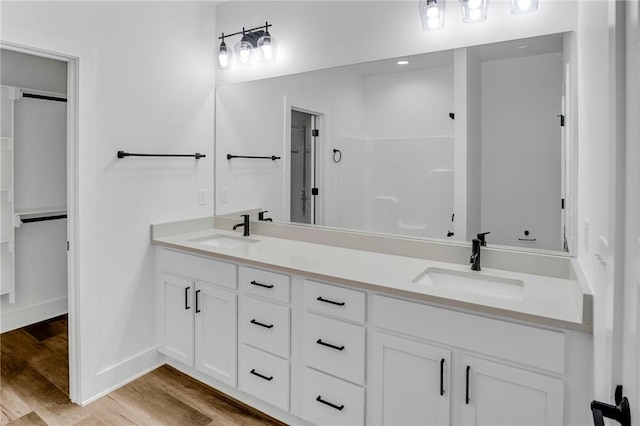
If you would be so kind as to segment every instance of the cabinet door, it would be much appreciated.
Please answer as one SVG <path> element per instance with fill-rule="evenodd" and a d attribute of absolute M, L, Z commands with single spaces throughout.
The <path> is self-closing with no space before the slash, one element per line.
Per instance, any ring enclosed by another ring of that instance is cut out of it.
<path fill-rule="evenodd" d="M 160 293 L 158 297 L 158 319 L 159 323 L 158 332 L 158 350 L 163 353 L 193 368 L 194 358 L 194 327 L 193 306 L 194 282 L 186 279 L 163 273 L 160 277 Z"/>
<path fill-rule="evenodd" d="M 388 425 L 448 425 L 450 417 L 450 351 L 422 343 L 381 333 L 375 331 L 373 345 L 373 366 L 374 376 L 371 383 L 371 390 L 374 403 L 373 423 Z"/>
<path fill-rule="evenodd" d="M 563 405 L 564 383 L 559 379 L 484 360 L 469 356 L 462 356 L 465 384 L 462 405 L 462 425 L 489 425 L 493 426 L 506 425 L 512 426 L 519 425 L 563 425 Z"/>
<path fill-rule="evenodd" d="M 195 297 L 195 368 L 235 388 L 237 381 L 237 297 L 234 293 L 205 284 L 197 283 Z"/>

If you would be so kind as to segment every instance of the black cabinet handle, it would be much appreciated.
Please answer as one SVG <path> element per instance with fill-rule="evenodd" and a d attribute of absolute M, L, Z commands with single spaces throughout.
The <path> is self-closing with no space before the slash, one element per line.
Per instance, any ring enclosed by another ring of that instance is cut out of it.
<path fill-rule="evenodd" d="M 317 298 L 317 300 L 322 302 L 331 304 L 339 306 L 344 306 L 345 304 L 345 302 L 337 302 L 330 300 L 325 299 L 320 296 L 320 297 Z"/>
<path fill-rule="evenodd" d="M 188 295 L 189 293 L 190 287 L 186 287 L 185 290 L 185 310 L 191 309 L 190 308 L 188 299 Z"/>
<path fill-rule="evenodd" d="M 250 372 L 250 373 L 267 381 L 271 381 L 273 378 L 273 376 L 268 377 L 261 374 L 255 371 L 255 369 L 252 369 Z"/>
<path fill-rule="evenodd" d="M 468 406 L 469 402 L 470 404 L 469 389 L 470 371 L 471 367 L 467 365 L 466 370 L 466 391 L 465 402 Z"/>
<path fill-rule="evenodd" d="M 345 346 L 337 346 L 324 342 L 320 339 L 318 339 L 316 343 L 322 345 L 336 350 L 341 351 L 345 349 Z"/>
<path fill-rule="evenodd" d="M 274 285 L 270 284 L 265 284 L 254 281 L 251 281 L 250 284 L 257 286 L 266 288 L 270 289 L 274 287 Z"/>
<path fill-rule="evenodd" d="M 445 359 L 443 358 L 440 363 L 440 395 L 443 396 L 445 392 L 444 387 L 444 369 Z"/>
<path fill-rule="evenodd" d="M 344 406 L 345 405 L 342 405 L 338 406 L 330 402 L 323 400 L 321 396 L 319 394 L 316 399 L 316 401 L 320 402 L 333 408 L 340 411 L 343 410 Z"/>
<path fill-rule="evenodd" d="M 195 293 L 195 304 L 196 302 L 195 311 L 196 313 L 200 313 L 199 302 L 199 294 L 201 291 L 199 288 Z"/>
<path fill-rule="evenodd" d="M 259 322 L 254 319 L 253 318 L 250 322 L 250 323 L 266 328 L 270 329 L 274 327 L 274 325 L 272 324 L 269 325 L 262 323 Z"/>

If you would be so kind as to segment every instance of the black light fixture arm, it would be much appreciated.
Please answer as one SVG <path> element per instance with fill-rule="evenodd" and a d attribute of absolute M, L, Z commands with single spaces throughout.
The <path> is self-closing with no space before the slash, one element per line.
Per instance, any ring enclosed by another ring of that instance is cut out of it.
<path fill-rule="evenodd" d="M 256 27 L 251 29 L 247 29 L 243 28 L 243 30 L 230 34 L 226 34 L 226 36 L 223 32 L 222 34 L 219 38 L 219 39 L 224 41 L 224 38 L 242 34 L 251 33 L 258 30 L 264 29 L 265 32 L 268 32 L 268 28 L 272 26 L 272 24 L 268 24 L 268 20 L 265 24 L 266 25 Z"/>

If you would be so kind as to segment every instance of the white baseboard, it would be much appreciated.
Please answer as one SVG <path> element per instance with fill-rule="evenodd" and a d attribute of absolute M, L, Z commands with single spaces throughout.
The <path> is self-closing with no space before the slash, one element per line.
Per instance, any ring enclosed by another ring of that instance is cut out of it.
<path fill-rule="evenodd" d="M 67 297 L 63 297 L 45 302 L 5 312 L 0 315 L 0 333 L 10 331 L 36 323 L 61 315 L 66 314 L 68 310 L 68 301 Z"/>
<path fill-rule="evenodd" d="M 156 351 L 156 347 L 152 347 L 116 364 L 103 369 L 97 372 L 91 384 L 93 389 L 89 390 L 89 396 L 82 395 L 81 401 L 77 402 L 79 406 L 84 406 L 106 395 L 165 364 L 167 360 L 165 356 Z M 83 388 L 81 394 L 85 393 Z M 98 388 L 97 392 L 94 388 Z"/>

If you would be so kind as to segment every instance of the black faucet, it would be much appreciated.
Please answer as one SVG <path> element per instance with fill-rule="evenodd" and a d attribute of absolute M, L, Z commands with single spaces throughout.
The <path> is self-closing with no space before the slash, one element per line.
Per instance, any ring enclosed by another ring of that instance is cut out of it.
<path fill-rule="evenodd" d="M 266 218 L 264 217 L 264 213 L 266 213 L 269 211 L 260 211 L 258 214 L 258 220 L 261 221 L 266 221 L 273 222 L 273 219 L 271 218 Z"/>
<path fill-rule="evenodd" d="M 477 234 L 477 238 L 472 240 L 472 253 L 470 259 L 470 263 L 472 264 L 471 269 L 475 271 L 481 271 L 481 261 L 480 250 L 481 246 L 486 246 L 485 235 L 489 234 L 490 232 L 483 233 Z"/>
<path fill-rule="evenodd" d="M 233 226 L 233 230 L 235 230 L 239 227 L 243 227 L 244 229 L 243 236 L 249 236 L 250 234 L 250 230 L 249 219 L 250 215 L 246 214 L 240 216 L 243 217 L 243 223 L 240 223 Z"/>

